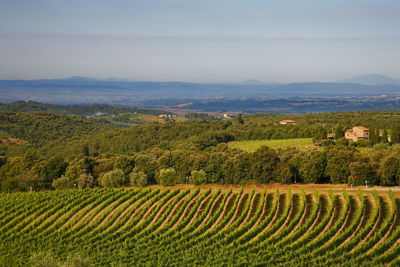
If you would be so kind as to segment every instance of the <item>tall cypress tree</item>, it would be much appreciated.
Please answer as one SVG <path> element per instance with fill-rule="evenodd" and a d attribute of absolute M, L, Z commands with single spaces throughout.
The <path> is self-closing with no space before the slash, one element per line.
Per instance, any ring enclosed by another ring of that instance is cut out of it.
<path fill-rule="evenodd" d="M 382 137 L 381 141 L 384 143 L 388 143 L 389 139 L 388 141 L 388 133 L 386 129 L 385 130 L 384 128 Z"/>
<path fill-rule="evenodd" d="M 391 139 L 391 143 L 400 143 L 400 123 L 399 125 L 398 123 L 394 125 L 392 129 L 390 139 Z"/>
<path fill-rule="evenodd" d="M 238 117 L 238 123 L 240 124 L 244 124 L 244 121 L 242 117 L 242 114 L 239 114 Z"/>
<path fill-rule="evenodd" d="M 341 125 L 337 125 L 335 129 L 335 140 L 337 140 L 344 136 L 344 132 L 343 129 Z"/>
<path fill-rule="evenodd" d="M 370 132 L 370 141 L 372 145 L 379 143 L 379 128 L 371 127 Z"/>
<path fill-rule="evenodd" d="M 370 128 L 370 132 L 369 139 L 372 145 L 373 143 L 374 145 L 375 135 L 374 137 L 375 133 L 375 129 L 371 127 Z"/>
<path fill-rule="evenodd" d="M 379 133 L 379 127 L 376 127 L 374 126 L 370 128 L 369 133 L 369 141 L 370 141 L 372 145 L 378 144 L 380 140 Z"/>

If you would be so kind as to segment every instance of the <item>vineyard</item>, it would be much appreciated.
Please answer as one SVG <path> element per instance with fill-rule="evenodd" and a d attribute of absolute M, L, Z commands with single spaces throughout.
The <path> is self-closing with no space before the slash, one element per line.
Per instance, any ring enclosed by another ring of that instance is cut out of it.
<path fill-rule="evenodd" d="M 152 189 L 115 190 L 107 189 L 53 191 L 0 194 L 0 266 L 29 266 L 32 254 L 50 251 L 60 262 L 71 255 L 80 254 L 88 258 L 94 266 L 162 266 L 191 265 L 224 266 L 262 265 L 275 266 L 318 266 L 400 265 L 399 199 L 392 193 L 363 192 L 359 191 L 264 190 L 236 189 Z"/>

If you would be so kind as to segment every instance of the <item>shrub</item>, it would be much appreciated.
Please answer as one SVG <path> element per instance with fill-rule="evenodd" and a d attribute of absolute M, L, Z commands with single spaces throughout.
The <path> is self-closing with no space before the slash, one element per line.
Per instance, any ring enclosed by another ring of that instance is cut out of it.
<path fill-rule="evenodd" d="M 189 177 L 189 181 L 190 183 L 195 185 L 199 185 L 207 183 L 207 181 L 206 172 L 203 170 L 198 170 L 200 171 L 194 170 L 191 171 L 191 176 Z"/>
<path fill-rule="evenodd" d="M 323 140 L 322 142 L 322 146 L 326 146 L 324 147 L 334 145 L 336 144 L 334 140 Z"/>
<path fill-rule="evenodd" d="M 374 150 L 379 151 L 385 150 L 389 148 L 389 145 L 386 143 L 378 143 L 380 144 L 376 144 L 373 146 Z"/>
<path fill-rule="evenodd" d="M 77 182 L 77 184 L 78 188 L 82 189 L 87 188 L 93 188 L 95 185 L 95 180 L 93 176 L 89 174 L 81 174 L 78 179 Z"/>
<path fill-rule="evenodd" d="M 69 177 L 63 176 L 59 178 L 54 180 L 52 184 L 52 186 L 56 189 L 67 189 L 74 188 L 74 183 Z"/>
<path fill-rule="evenodd" d="M 349 140 L 344 137 L 342 137 L 338 139 L 337 142 L 338 145 L 347 146 L 349 145 Z"/>
<path fill-rule="evenodd" d="M 120 169 L 116 169 L 111 171 L 110 171 L 102 175 L 99 180 L 99 184 L 104 187 L 121 187 L 126 184 L 126 178 L 122 170 Z"/>
<path fill-rule="evenodd" d="M 161 169 L 158 173 L 157 178 L 158 183 L 161 185 L 167 186 L 171 186 L 176 184 L 177 176 L 176 170 L 173 168 L 169 168 L 165 169 Z"/>
<path fill-rule="evenodd" d="M 356 143 L 358 147 L 370 147 L 374 144 L 369 140 L 358 140 Z"/>
<path fill-rule="evenodd" d="M 138 172 L 134 171 L 130 173 L 130 184 L 133 186 L 145 187 L 145 186 L 149 185 L 149 181 L 148 177 L 144 172 L 140 171 Z"/>

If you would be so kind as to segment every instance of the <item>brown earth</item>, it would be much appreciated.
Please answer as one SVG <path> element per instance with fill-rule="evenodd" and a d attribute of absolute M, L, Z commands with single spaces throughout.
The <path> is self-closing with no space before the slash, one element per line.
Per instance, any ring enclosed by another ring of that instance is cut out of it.
<path fill-rule="evenodd" d="M 1 138 L 1 143 L 4 145 L 11 144 L 24 145 L 28 144 L 28 142 L 24 140 L 12 137 L 5 137 Z"/>
<path fill-rule="evenodd" d="M 192 190 L 200 186 L 200 191 L 203 192 L 211 188 L 216 190 L 220 189 L 224 192 L 231 189 L 235 193 L 239 192 L 243 187 L 243 190 L 248 191 L 255 190 L 255 192 L 262 192 L 265 190 L 268 192 L 274 191 L 278 189 L 283 193 L 289 190 L 293 192 L 299 192 L 303 190 L 307 192 L 313 191 L 315 190 L 320 192 L 325 193 L 331 190 L 335 193 L 341 194 L 344 189 L 350 192 L 348 193 L 355 194 L 359 190 L 366 192 L 371 192 L 375 190 L 380 194 L 385 195 L 390 191 L 397 195 L 400 195 L 400 187 L 393 186 L 389 187 L 377 186 L 354 186 L 352 187 L 346 184 L 276 184 L 270 184 L 260 185 L 254 184 L 244 185 L 222 184 L 209 184 L 197 186 L 193 185 L 188 185 L 182 184 L 169 187 L 167 188 L 172 189 L 190 189 Z M 165 187 L 158 185 L 153 185 L 148 188 L 155 189 L 163 189 L 167 187 Z"/>

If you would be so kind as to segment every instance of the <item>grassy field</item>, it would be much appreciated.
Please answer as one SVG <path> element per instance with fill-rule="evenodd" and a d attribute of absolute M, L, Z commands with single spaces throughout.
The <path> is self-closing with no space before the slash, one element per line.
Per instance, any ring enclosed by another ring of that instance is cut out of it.
<path fill-rule="evenodd" d="M 336 190 L 329 191 L 327 186 L 309 185 L 305 186 L 275 185 L 228 189 L 230 187 L 213 185 L 208 188 L 187 187 L 128 189 L 96 189 L 0 194 L 0 266 L 297 266 L 373 266 L 390 265 L 397 266 L 400 262 L 400 236 L 398 198 L 390 192 L 362 191 L 342 191 L 340 185 L 332 185 Z M 71 265 L 71 262 L 80 262 L 80 265 Z"/>
<path fill-rule="evenodd" d="M 238 148 L 249 152 L 253 152 L 262 146 L 267 146 L 276 149 L 281 148 L 294 147 L 302 149 L 300 148 L 306 148 L 307 146 L 311 146 L 313 145 L 312 140 L 311 138 L 300 138 L 298 139 L 291 139 L 269 140 L 254 140 L 238 141 L 230 142 L 229 145 L 233 148 Z"/>

